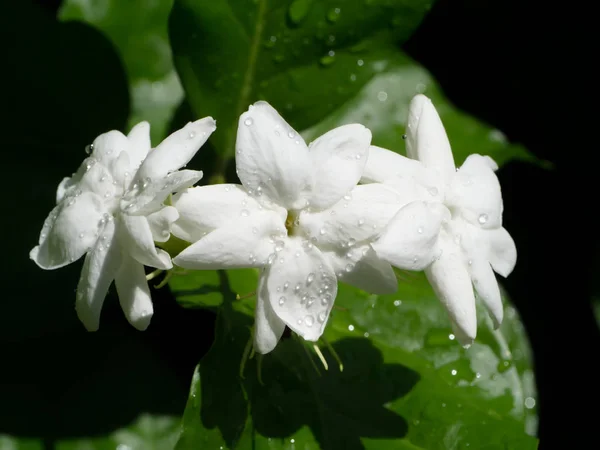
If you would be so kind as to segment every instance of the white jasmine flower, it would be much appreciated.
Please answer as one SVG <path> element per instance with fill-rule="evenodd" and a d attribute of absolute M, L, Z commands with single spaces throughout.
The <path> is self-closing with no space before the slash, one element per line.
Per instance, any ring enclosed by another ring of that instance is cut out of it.
<path fill-rule="evenodd" d="M 57 204 L 44 223 L 39 239 L 39 245 L 32 249 L 30 256 L 42 269 L 57 269 L 73 262 L 86 254 L 77 290 L 76 307 L 78 317 L 89 331 L 98 330 L 101 309 L 107 290 L 114 279 L 122 308 L 129 322 L 139 330 L 146 329 L 154 312 L 143 265 L 164 269 L 172 268 L 170 256 L 164 251 L 155 247 L 154 241 L 165 242 L 170 237 L 170 225 L 179 217 L 175 207 L 163 205 L 170 193 L 191 186 L 202 177 L 202 172 L 189 170 L 176 170 L 186 164 L 215 129 L 215 122 L 209 117 L 189 124 L 168 137 L 151 151 L 148 122 L 141 122 L 126 136 L 118 131 L 111 131 L 97 137 L 89 148 L 90 156 L 84 160 L 78 171 L 61 182 L 57 191 Z"/>
<path fill-rule="evenodd" d="M 499 182 L 494 172 L 498 167 L 490 157 L 474 154 L 469 156 L 459 170 L 455 166 L 449 142 L 440 118 L 430 100 L 422 95 L 417 95 L 410 104 L 406 145 L 410 159 L 384 149 L 372 147 L 363 178 L 365 182 L 384 182 L 418 200 L 401 209 L 391 222 L 387 230 L 373 246 L 379 256 L 400 268 L 425 271 L 427 277 L 449 314 L 457 337 L 463 345 L 469 345 L 476 336 L 476 320 L 474 288 L 488 309 L 497 328 L 503 320 L 503 309 L 499 287 L 493 271 L 507 277 L 513 269 L 516 262 L 516 247 L 510 235 L 502 226 L 503 205 Z"/>
<path fill-rule="evenodd" d="M 193 244 L 174 258 L 174 263 L 184 268 L 199 269 L 219 269 L 253 267 L 264 269 L 261 273 L 257 291 L 255 334 L 255 349 L 265 354 L 275 347 L 286 325 L 307 340 L 316 341 L 321 336 L 337 293 L 337 278 L 373 292 L 394 292 L 398 286 L 391 265 L 378 259 L 369 244 L 385 226 L 400 205 L 400 195 L 380 184 L 357 186 L 367 159 L 371 135 L 369 130 L 358 124 L 346 125 L 332 130 L 307 146 L 304 141 L 268 103 L 258 102 L 240 117 L 236 145 L 236 165 L 242 185 L 227 184 L 192 188 L 175 197 L 173 203 L 181 216 L 173 227 L 173 234 Z"/>

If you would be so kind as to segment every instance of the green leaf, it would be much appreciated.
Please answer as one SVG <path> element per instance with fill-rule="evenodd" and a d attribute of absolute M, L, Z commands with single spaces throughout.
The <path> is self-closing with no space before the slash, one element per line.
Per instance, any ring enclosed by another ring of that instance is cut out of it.
<path fill-rule="evenodd" d="M 302 131 L 304 139 L 312 140 L 333 127 L 352 122 L 361 122 L 373 131 L 373 143 L 397 151 L 403 151 L 402 141 L 409 101 L 416 93 L 424 92 L 431 97 L 439 111 L 450 136 L 458 165 L 471 153 L 488 154 L 501 163 L 513 158 L 532 159 L 523 147 L 509 144 L 501 132 L 459 111 L 446 101 L 428 72 L 405 55 L 398 46 L 412 34 L 432 2 L 423 0 L 381 1 L 275 1 L 259 0 L 252 2 L 237 0 L 216 3 L 176 0 L 170 20 L 170 31 L 175 63 L 191 106 L 198 117 L 211 115 L 217 119 L 218 130 L 211 138 L 222 158 L 220 169 L 222 173 L 233 154 L 238 117 L 253 102 L 260 99 L 269 101 L 295 129 Z"/>
<path fill-rule="evenodd" d="M 187 296 L 199 305 L 203 295 L 201 290 L 192 295 L 194 279 L 200 289 L 209 277 L 221 291 L 209 293 L 220 302 L 214 345 L 196 368 L 177 449 L 200 448 L 221 448 L 392 449 L 537 448 L 537 441 L 525 433 L 534 431 L 537 422 L 533 406 L 535 396 L 529 349 L 522 327 L 514 309 L 507 302 L 505 320 L 500 330 L 494 331 L 485 311 L 480 306 L 478 338 L 471 348 L 465 350 L 454 340 L 447 316 L 422 274 L 411 275 L 395 295 L 376 296 L 342 285 L 324 336 L 343 363 L 343 371 L 327 345 L 319 344 L 329 367 L 325 371 L 310 343 L 284 337 L 273 352 L 264 356 L 257 355 L 243 365 L 250 340 L 253 319 L 248 300 L 236 300 L 237 289 L 233 288 L 224 272 L 198 272 L 189 275 L 187 295 L 174 289 L 175 296 Z M 256 272 L 234 271 L 235 284 L 256 283 Z M 238 377 L 242 368 L 245 378 Z"/>
<path fill-rule="evenodd" d="M 142 414 L 132 425 L 118 430 L 105 437 L 62 440 L 55 445 L 55 450 L 109 450 L 125 448 L 129 450 L 173 450 L 179 436 L 180 430 L 179 423 L 181 418 L 169 416 L 154 416 L 147 414 Z"/>
<path fill-rule="evenodd" d="M 143 0 L 124 1 L 114 0 L 65 0 L 58 15 L 62 21 L 79 20 L 92 25 L 106 34 L 118 50 L 126 69 L 129 82 L 132 108 L 128 128 L 143 120 L 150 122 L 153 145 L 159 144 L 169 130 L 169 123 L 183 97 L 183 90 L 173 66 L 172 56 L 167 33 L 167 21 L 173 0 L 158 0 L 150 2 Z"/>
<path fill-rule="evenodd" d="M 383 41 L 404 42 L 420 22 L 431 2 L 427 0 L 371 1 L 360 3 L 348 0 L 304 1 L 233 0 L 226 2 L 202 2 L 191 0 L 176 0 L 170 17 L 169 28 L 175 63 L 189 101 L 197 117 L 211 115 L 217 119 L 219 129 L 211 138 L 226 163 L 233 154 L 238 117 L 254 100 L 265 99 L 272 103 L 296 129 L 301 130 L 317 123 L 353 97 L 370 78 L 370 72 L 356 65 Z M 355 84 L 346 83 L 351 71 L 358 72 Z"/>

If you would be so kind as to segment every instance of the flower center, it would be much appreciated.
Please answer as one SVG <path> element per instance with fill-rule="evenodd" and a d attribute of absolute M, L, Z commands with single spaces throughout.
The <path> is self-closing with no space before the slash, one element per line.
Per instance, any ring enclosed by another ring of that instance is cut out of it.
<path fill-rule="evenodd" d="M 289 236 L 292 236 L 297 234 L 299 223 L 299 212 L 297 211 L 288 211 L 287 217 L 285 223 L 285 227 Z"/>

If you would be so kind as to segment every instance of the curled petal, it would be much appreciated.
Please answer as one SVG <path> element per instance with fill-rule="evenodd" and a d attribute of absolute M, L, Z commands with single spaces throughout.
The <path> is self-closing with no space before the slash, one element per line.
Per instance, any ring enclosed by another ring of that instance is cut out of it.
<path fill-rule="evenodd" d="M 488 310 L 493 320 L 494 327 L 498 328 L 502 322 L 503 318 L 503 305 L 500 290 L 494 273 L 488 261 L 484 259 L 475 259 L 470 261 L 468 268 L 474 288 Z"/>
<path fill-rule="evenodd" d="M 446 204 L 459 210 L 462 217 L 472 224 L 488 229 L 501 227 L 503 207 L 501 191 L 499 181 L 490 164 L 491 158 L 475 154 L 468 157 L 453 179 L 446 197 Z"/>
<path fill-rule="evenodd" d="M 267 273 L 267 288 L 271 307 L 277 316 L 290 328 L 305 339 L 311 341 L 317 341 L 322 334 L 337 293 L 337 281 L 333 270 L 328 261 L 316 247 L 304 245 L 299 238 L 290 238 L 278 253 Z"/>
<path fill-rule="evenodd" d="M 210 116 L 205 118 L 189 123 L 181 129 L 171 134 L 154 149 L 150 151 L 148 155 L 138 170 L 136 179 L 138 184 L 157 179 L 162 179 L 172 172 L 179 169 L 187 164 L 216 128 L 216 122 Z"/>
<path fill-rule="evenodd" d="M 130 255 L 141 264 L 165 270 L 172 268 L 172 263 L 169 254 L 163 250 L 155 247 L 151 229 L 147 219 L 143 216 L 131 216 L 126 214 L 122 214 L 118 229 L 120 242 Z"/>
<path fill-rule="evenodd" d="M 102 164 L 106 167 L 110 167 L 114 160 L 119 157 L 122 152 L 129 153 L 130 143 L 127 137 L 122 133 L 116 130 L 112 130 L 97 137 L 94 141 L 91 157 Z"/>
<path fill-rule="evenodd" d="M 420 161 L 427 167 L 436 169 L 443 180 L 448 183 L 454 174 L 455 168 L 453 157 L 449 141 L 440 118 L 430 99 L 420 94 L 414 97 L 410 103 L 407 130 L 406 148 L 409 157 Z"/>
<path fill-rule="evenodd" d="M 380 257 L 398 268 L 409 270 L 422 270 L 430 265 L 438 255 L 440 251 L 438 244 L 438 239 L 443 221 L 450 219 L 450 212 L 442 205 L 438 203 L 427 203 L 418 201 L 408 204 L 397 213 L 377 241 L 371 245 Z"/>
<path fill-rule="evenodd" d="M 172 224 L 179 218 L 179 214 L 176 208 L 172 206 L 165 206 L 160 210 L 147 216 L 147 219 L 149 224 L 153 239 L 156 242 L 166 242 L 170 237 Z"/>
<path fill-rule="evenodd" d="M 453 241 L 450 236 L 442 233 L 439 244 L 442 251 L 438 258 L 424 271 L 437 296 L 447 311 L 452 322 L 455 334 L 460 343 L 466 346 L 471 345 L 476 336 L 477 323 L 474 292 L 469 272 L 461 250 Z"/>
<path fill-rule="evenodd" d="M 375 183 L 357 186 L 337 203 L 327 210 L 315 213 L 303 211 L 300 216 L 300 225 L 308 234 L 314 238 L 320 247 L 340 250 L 359 243 L 372 241 L 384 229 L 395 214 L 402 207 L 405 200 L 404 196 L 383 184 Z"/>
<path fill-rule="evenodd" d="M 311 143 L 309 149 L 314 169 L 314 183 L 310 202 L 311 208 L 325 209 L 333 205 L 357 185 L 361 177 L 367 160 L 371 138 L 371 132 L 361 124 L 351 124 L 336 128 L 326 133 Z"/>
<path fill-rule="evenodd" d="M 59 184 L 57 189 L 56 198 L 56 203 L 58 204 L 62 200 L 69 189 L 76 185 L 76 184 L 71 177 L 65 177 Z"/>
<path fill-rule="evenodd" d="M 272 239 L 273 235 L 282 235 L 286 232 L 282 222 L 274 212 L 266 212 L 261 214 L 255 214 L 248 217 L 240 217 L 238 221 L 216 229 L 184 250 L 173 259 L 174 263 L 180 267 L 192 269 L 226 269 L 250 267 L 263 267 L 269 259 L 270 255 L 274 254 L 276 245 Z M 282 239 L 286 239 L 284 235 Z"/>
<path fill-rule="evenodd" d="M 467 260 L 467 266 L 474 288 L 490 313 L 496 328 L 502 323 L 503 317 L 503 307 L 500 290 L 495 276 L 489 261 L 490 248 L 489 235 L 492 230 L 482 230 L 462 220 L 458 219 L 452 221 L 451 226 L 456 241 L 457 237 Z"/>
<path fill-rule="evenodd" d="M 493 269 L 499 274 L 506 277 L 511 273 L 515 266 L 517 259 L 517 252 L 515 244 L 512 238 L 506 229 L 502 227 L 500 228 L 491 230 L 487 230 L 484 232 L 488 238 L 489 247 L 488 258 Z"/>
<path fill-rule="evenodd" d="M 128 151 L 130 162 L 133 167 L 138 167 L 144 161 L 148 154 L 151 146 L 150 137 L 150 126 L 148 122 L 144 121 L 139 123 L 132 128 L 127 136 L 129 143 Z"/>
<path fill-rule="evenodd" d="M 30 256 L 38 266 L 44 269 L 54 269 L 62 267 L 78 259 L 96 243 L 99 231 L 104 225 L 106 212 L 102 201 L 96 194 L 89 192 L 84 192 L 79 195 L 67 196 L 53 209 L 45 221 L 39 239 L 39 245 L 30 251 Z"/>
<path fill-rule="evenodd" d="M 270 352 L 275 348 L 285 329 L 285 324 L 275 313 L 272 308 L 269 298 L 269 293 L 266 281 L 267 277 L 266 272 L 260 275 L 257 293 L 257 300 L 255 314 L 254 347 L 258 353 L 265 354 Z"/>
<path fill-rule="evenodd" d="M 120 304 L 125 315 L 129 323 L 137 329 L 141 331 L 145 330 L 149 325 L 153 314 L 153 305 L 143 266 L 129 255 L 124 254 L 122 265 L 116 276 L 115 281 Z"/>
<path fill-rule="evenodd" d="M 76 309 L 78 317 L 88 331 L 97 331 L 99 327 L 100 316 L 103 303 L 108 290 L 120 267 L 122 261 L 121 252 L 115 237 L 115 225 L 113 220 L 107 222 L 102 233 L 102 239 L 98 240 L 93 248 L 87 253 L 77 289 L 76 302 Z"/>
<path fill-rule="evenodd" d="M 259 101 L 240 117 L 239 121 L 236 144 L 236 162 L 238 175 L 244 186 L 251 191 L 260 190 L 273 201 L 290 209 L 300 209 L 305 206 L 313 184 L 312 166 L 307 147 L 303 139 L 268 103 Z"/>
<path fill-rule="evenodd" d="M 398 289 L 397 278 L 390 264 L 380 259 L 372 248 L 368 245 L 354 247 L 348 250 L 345 254 L 341 255 L 337 252 L 325 252 L 324 254 L 330 262 L 337 275 L 338 279 L 370 293 L 380 295 L 395 293 Z"/>

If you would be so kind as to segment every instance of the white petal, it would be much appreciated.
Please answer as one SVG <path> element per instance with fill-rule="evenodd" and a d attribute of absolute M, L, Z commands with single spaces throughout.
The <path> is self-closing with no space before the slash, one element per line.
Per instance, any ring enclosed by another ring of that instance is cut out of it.
<path fill-rule="evenodd" d="M 76 172 L 70 179 L 66 178 L 61 183 L 57 191 L 57 201 L 61 196 L 61 200 L 66 195 L 74 195 L 78 192 L 93 192 L 105 199 L 113 198 L 116 195 L 121 195 L 123 191 L 122 186 L 113 184 L 114 178 L 110 169 L 101 162 L 92 157 L 88 157 L 82 163 Z"/>
<path fill-rule="evenodd" d="M 313 183 L 313 170 L 307 147 L 303 139 L 268 103 L 260 101 L 252 105 L 248 111 L 242 114 L 239 120 L 236 144 L 236 162 L 238 175 L 243 185 L 248 189 L 255 191 L 259 189 L 274 202 L 291 209 L 300 209 L 305 206 Z"/>
<path fill-rule="evenodd" d="M 271 306 L 277 316 L 290 328 L 305 339 L 311 341 L 317 341 L 322 334 L 337 293 L 337 281 L 333 270 L 328 261 L 316 247 L 308 249 L 299 238 L 292 238 L 287 240 L 285 247 L 280 251 L 266 274 L 268 294 Z"/>
<path fill-rule="evenodd" d="M 381 182 L 397 177 L 402 178 L 412 177 L 414 173 L 422 170 L 422 162 L 408 158 L 392 151 L 371 145 L 369 151 L 369 155 L 361 180 L 364 183 Z"/>
<path fill-rule="evenodd" d="M 156 211 L 162 207 L 164 202 L 171 193 L 183 190 L 191 186 L 200 180 L 203 175 L 203 171 L 185 170 L 181 170 L 170 173 L 163 178 L 148 179 L 143 181 L 137 181 L 131 185 L 130 190 L 125 194 L 120 203 L 121 209 L 132 215 L 150 214 Z"/>
<path fill-rule="evenodd" d="M 285 329 L 285 323 L 276 315 L 271 306 L 269 299 L 269 292 L 268 292 L 265 273 L 262 273 L 259 279 L 257 294 L 257 300 L 255 314 L 254 347 L 258 353 L 264 354 L 268 353 L 274 349 L 279 341 Z"/>
<path fill-rule="evenodd" d="M 310 200 L 311 208 L 324 209 L 333 205 L 356 186 L 360 179 L 367 161 L 371 136 L 370 130 L 359 124 L 351 124 L 336 128 L 326 133 L 311 143 L 309 149 L 315 174 L 314 179 L 313 191 Z"/>
<path fill-rule="evenodd" d="M 488 258 L 490 252 L 488 239 L 490 231 L 481 229 L 469 224 L 463 220 L 457 219 L 450 223 L 454 236 L 458 236 L 467 261 L 467 266 L 474 288 L 490 313 L 496 328 L 500 325 L 503 319 L 503 307 L 499 287 Z"/>
<path fill-rule="evenodd" d="M 160 210 L 147 216 L 147 219 L 149 224 L 153 239 L 156 242 L 165 242 L 170 238 L 172 225 L 179 217 L 177 209 L 172 206 L 165 206 Z"/>
<path fill-rule="evenodd" d="M 162 179 L 168 174 L 186 165 L 205 142 L 216 128 L 216 123 L 210 116 L 205 118 L 189 123 L 181 129 L 173 133 L 169 136 L 154 149 L 151 150 L 139 169 L 136 178 L 138 183 L 142 183 L 147 180 Z"/>
<path fill-rule="evenodd" d="M 71 188 L 76 185 L 76 184 L 71 177 L 65 177 L 59 184 L 57 189 L 56 198 L 56 203 L 58 204 L 64 197 L 67 191 Z"/>
<path fill-rule="evenodd" d="M 341 255 L 336 252 L 325 252 L 324 254 L 330 262 L 337 275 L 338 279 L 373 294 L 381 295 L 394 293 L 398 290 L 397 278 L 390 264 L 380 259 L 372 248 L 368 245 L 358 247 L 354 247 L 348 250 L 345 254 Z"/>
<path fill-rule="evenodd" d="M 450 212 L 442 205 L 438 203 L 427 203 L 418 201 L 409 204 L 404 207 L 396 214 L 380 237 L 372 245 L 379 256 L 398 268 L 410 270 L 422 270 L 430 265 L 434 259 L 439 254 L 438 239 L 443 221 L 450 219 Z"/>
<path fill-rule="evenodd" d="M 443 180 L 449 182 L 455 171 L 454 161 L 449 141 L 440 118 L 430 99 L 423 95 L 417 95 L 412 100 L 409 107 L 406 146 L 408 156 L 422 162 L 425 166 L 436 169 Z"/>
<path fill-rule="evenodd" d="M 66 196 L 51 212 L 45 221 L 39 239 L 39 245 L 30 251 L 30 256 L 38 266 L 44 269 L 54 269 L 65 266 L 78 259 L 92 247 L 98 238 L 99 229 L 104 225 L 102 221 L 106 212 L 102 201 L 96 194 L 89 192 L 84 192 L 77 196 Z"/>
<path fill-rule="evenodd" d="M 495 271 L 506 278 L 513 270 L 517 260 L 517 252 L 515 244 L 511 236 L 505 228 L 500 228 L 496 229 L 483 231 L 487 237 L 489 245 L 488 260 Z"/>
<path fill-rule="evenodd" d="M 489 158 L 474 154 L 469 156 L 454 177 L 446 197 L 446 204 L 459 210 L 462 217 L 472 224 L 488 229 L 501 227 L 503 207 L 500 185 L 497 177 L 490 165 Z"/>
<path fill-rule="evenodd" d="M 241 218 L 225 226 L 216 229 L 184 250 L 172 260 L 180 267 L 192 269 L 226 269 L 250 267 L 263 267 L 269 258 L 275 251 L 275 244 L 271 238 L 272 235 L 280 235 L 285 234 L 284 224 L 274 212 L 264 212 Z"/>
<path fill-rule="evenodd" d="M 102 238 L 98 240 L 95 246 L 87 253 L 77 289 L 76 304 L 77 315 L 88 331 L 97 331 L 99 327 L 100 316 L 103 303 L 108 290 L 120 267 L 122 261 L 121 252 L 115 237 L 115 226 L 114 221 L 108 221 L 102 233 Z"/>
<path fill-rule="evenodd" d="M 427 277 L 437 296 L 447 311 L 453 324 L 453 328 L 457 338 L 462 345 L 470 345 L 476 337 L 477 323 L 474 294 L 470 276 L 461 250 L 453 241 L 451 237 L 442 232 L 439 242 L 442 252 L 438 259 L 431 264 L 425 271 Z"/>
<path fill-rule="evenodd" d="M 116 181 L 118 187 L 124 191 L 128 188 L 132 180 L 133 176 L 131 172 L 131 166 L 130 162 L 129 155 L 126 151 L 123 151 L 110 164 L 109 169 L 114 181 Z"/>
<path fill-rule="evenodd" d="M 130 143 L 127 137 L 122 133 L 120 131 L 112 130 L 97 137 L 94 141 L 91 156 L 106 167 L 110 167 L 114 160 L 119 157 L 122 152 L 128 153 L 130 147 Z"/>
<path fill-rule="evenodd" d="M 488 310 L 493 320 L 495 329 L 499 327 L 503 319 L 503 307 L 500 290 L 494 273 L 488 261 L 484 259 L 478 258 L 470 261 L 471 263 L 468 267 L 472 282 L 476 291 Z"/>
<path fill-rule="evenodd" d="M 300 216 L 300 225 L 307 235 L 311 236 L 320 248 L 335 249 L 342 249 L 363 242 L 369 242 L 380 233 L 403 205 L 405 200 L 401 194 L 382 184 L 375 183 L 371 184 L 358 186 L 328 210 L 314 213 L 303 211 Z"/>
<path fill-rule="evenodd" d="M 120 304 L 125 315 L 129 323 L 137 329 L 141 331 L 145 330 L 150 323 L 153 313 L 153 306 L 150 293 L 145 274 L 143 265 L 136 261 L 128 255 L 124 255 L 124 259 L 120 269 L 116 276 L 115 281 Z"/>
<path fill-rule="evenodd" d="M 121 214 L 118 228 L 118 232 L 120 243 L 133 258 L 142 264 L 164 270 L 171 269 L 172 265 L 171 259 L 168 253 L 161 249 L 156 249 L 153 239 L 152 233 L 147 219 L 143 216 L 131 216 L 127 214 Z"/>
<path fill-rule="evenodd" d="M 151 146 L 150 135 L 150 126 L 148 122 L 144 121 L 139 123 L 132 128 L 127 136 L 129 143 L 128 153 L 132 167 L 137 167 L 144 161 L 148 154 Z"/>
<path fill-rule="evenodd" d="M 267 213 L 254 197 L 248 195 L 244 186 L 233 184 L 220 184 L 192 188 L 188 189 L 173 197 L 173 205 L 179 210 L 180 218 L 174 226 L 173 231 L 174 235 L 189 242 L 195 242 L 214 229 L 232 224 L 246 217 Z M 281 224 L 285 221 L 287 214 L 282 208 L 278 208 L 278 215 L 281 219 Z"/>

